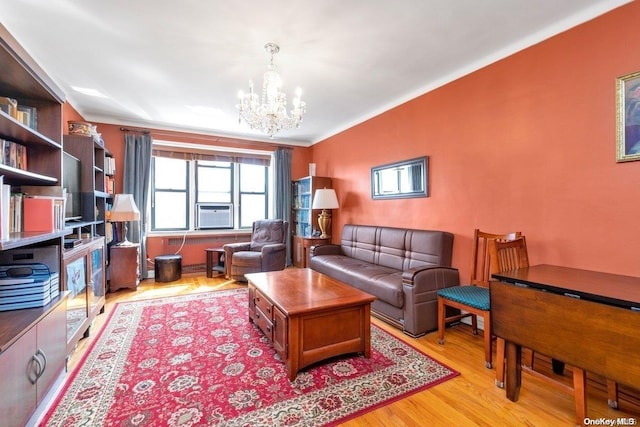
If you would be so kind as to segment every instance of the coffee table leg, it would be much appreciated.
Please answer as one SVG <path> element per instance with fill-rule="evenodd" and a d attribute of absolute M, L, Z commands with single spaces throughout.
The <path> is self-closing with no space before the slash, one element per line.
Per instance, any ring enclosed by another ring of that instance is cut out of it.
<path fill-rule="evenodd" d="M 293 316 L 288 319 L 288 323 L 287 338 L 288 348 L 286 351 L 286 358 L 285 362 L 288 372 L 290 382 L 291 381 L 295 380 L 299 367 L 300 361 L 299 352 L 303 345 L 302 338 L 300 335 L 300 325 L 301 319 L 297 316 Z"/>

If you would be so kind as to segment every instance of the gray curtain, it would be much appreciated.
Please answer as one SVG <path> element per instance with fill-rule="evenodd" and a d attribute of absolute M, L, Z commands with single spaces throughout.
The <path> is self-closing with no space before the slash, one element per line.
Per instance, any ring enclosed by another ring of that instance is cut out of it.
<path fill-rule="evenodd" d="M 148 269 L 146 261 L 147 257 L 146 242 L 146 232 L 149 219 L 148 215 L 150 199 L 150 186 L 151 158 L 153 138 L 147 133 L 124 133 L 125 144 L 123 178 L 123 193 L 128 194 L 132 194 L 140 212 L 140 222 L 131 222 L 128 232 L 130 241 L 140 244 L 140 258 L 141 274 L 142 278 L 146 278 Z"/>
<path fill-rule="evenodd" d="M 291 165 L 291 149 L 282 147 L 278 147 L 274 153 L 275 189 L 275 215 L 276 219 L 281 219 L 289 223 L 289 229 L 292 230 L 291 218 L 292 196 Z M 287 247 L 286 254 L 286 266 L 292 265 L 292 260 L 291 247 L 292 243 L 290 238 L 286 238 L 286 243 Z"/>

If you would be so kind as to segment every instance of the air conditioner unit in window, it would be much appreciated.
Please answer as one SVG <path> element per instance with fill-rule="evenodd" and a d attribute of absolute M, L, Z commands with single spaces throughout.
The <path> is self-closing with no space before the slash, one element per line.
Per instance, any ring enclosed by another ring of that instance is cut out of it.
<path fill-rule="evenodd" d="M 199 229 L 216 229 L 233 228 L 233 205 L 229 203 L 196 203 L 196 227 Z"/>

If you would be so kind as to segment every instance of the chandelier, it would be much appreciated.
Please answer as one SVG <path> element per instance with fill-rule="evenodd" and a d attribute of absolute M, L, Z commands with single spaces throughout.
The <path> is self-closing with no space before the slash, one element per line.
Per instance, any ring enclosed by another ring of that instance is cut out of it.
<path fill-rule="evenodd" d="M 249 125 L 251 129 L 258 130 L 266 134 L 271 138 L 280 131 L 299 127 L 305 110 L 305 103 L 301 99 L 301 88 L 296 89 L 292 110 L 287 113 L 287 105 L 286 94 L 281 91 L 282 82 L 280 76 L 275 70 L 274 57 L 280 49 L 276 43 L 267 43 L 264 47 L 270 58 L 267 70 L 264 74 L 261 98 L 254 90 L 253 82 L 249 80 L 249 93 L 239 92 L 240 102 L 237 106 L 239 113 L 239 124 L 243 120 Z"/>

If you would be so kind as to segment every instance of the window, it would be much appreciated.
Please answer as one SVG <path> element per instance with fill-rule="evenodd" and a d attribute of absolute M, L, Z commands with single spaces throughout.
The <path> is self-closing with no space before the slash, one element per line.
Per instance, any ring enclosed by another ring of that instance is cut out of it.
<path fill-rule="evenodd" d="M 240 227 L 251 227 L 254 221 L 268 217 L 267 212 L 268 205 L 267 196 L 267 168 L 259 165 L 239 164 L 239 211 Z"/>
<path fill-rule="evenodd" d="M 153 185 L 152 214 L 152 230 L 188 229 L 189 225 L 188 219 L 189 165 L 187 161 L 178 159 L 155 157 L 153 161 L 152 179 Z"/>
<path fill-rule="evenodd" d="M 245 164 L 246 159 L 239 155 L 230 156 L 194 155 L 193 153 L 165 152 L 155 150 L 152 165 L 152 189 L 151 222 L 152 231 L 191 230 L 195 228 L 195 203 L 229 203 L 233 204 L 234 228 L 250 228 L 255 220 L 268 218 L 271 203 L 270 196 L 270 168 L 264 160 Z M 218 157 L 224 160 L 211 160 Z"/>
<path fill-rule="evenodd" d="M 233 163 L 226 162 L 196 161 L 197 168 L 196 181 L 197 185 L 196 200 L 197 203 L 209 202 L 230 203 L 233 201 Z"/>

